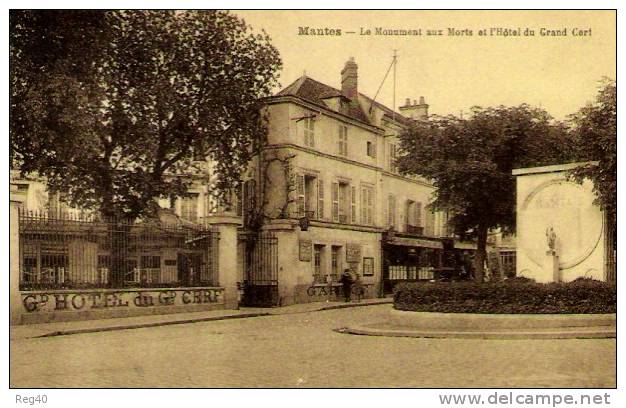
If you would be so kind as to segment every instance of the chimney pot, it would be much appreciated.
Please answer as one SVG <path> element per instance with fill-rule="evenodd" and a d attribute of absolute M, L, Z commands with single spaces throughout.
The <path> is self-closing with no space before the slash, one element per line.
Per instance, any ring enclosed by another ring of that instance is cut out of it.
<path fill-rule="evenodd" d="M 420 103 L 421 105 L 425 104 L 425 98 L 422 96 L 420 96 Z"/>
<path fill-rule="evenodd" d="M 405 105 L 406 106 L 410 106 L 410 98 L 406 98 Z"/>

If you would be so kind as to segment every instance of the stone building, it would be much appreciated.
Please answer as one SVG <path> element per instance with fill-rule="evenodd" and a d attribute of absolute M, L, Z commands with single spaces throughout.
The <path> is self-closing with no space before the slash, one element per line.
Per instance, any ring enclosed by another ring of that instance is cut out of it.
<path fill-rule="evenodd" d="M 267 144 L 260 155 L 255 158 L 245 176 L 242 195 L 244 226 L 249 229 L 261 225 L 264 233 L 271 237 L 277 247 L 277 262 L 261 267 L 252 265 L 264 249 L 254 246 L 252 251 L 240 250 L 241 280 L 251 303 L 260 303 L 254 297 L 268 295 L 274 303 L 287 304 L 319 300 L 332 295 L 340 274 L 347 267 L 360 276 L 369 296 L 377 296 L 390 291 L 395 281 L 434 278 L 442 264 L 443 240 L 448 234 L 445 227 L 445 214 L 431 212 L 427 208 L 434 190 L 433 186 L 422 178 L 401 176 L 394 162 L 398 149 L 398 134 L 410 121 L 428 119 L 428 106 L 421 96 L 418 101 L 407 100 L 398 113 L 358 91 L 358 66 L 351 57 L 341 72 L 341 89 L 336 89 L 304 75 L 266 101 L 269 124 Z"/>

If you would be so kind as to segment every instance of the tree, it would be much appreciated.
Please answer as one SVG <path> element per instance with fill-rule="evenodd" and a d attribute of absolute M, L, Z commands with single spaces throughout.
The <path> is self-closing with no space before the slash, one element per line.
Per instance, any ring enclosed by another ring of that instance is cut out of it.
<path fill-rule="evenodd" d="M 254 34 L 242 19 L 223 11 L 70 11 L 29 10 L 11 12 L 10 54 L 11 70 L 11 165 L 24 173 L 36 173 L 47 180 L 50 191 L 63 193 L 70 205 L 98 211 L 105 217 L 123 217 L 130 220 L 154 214 L 157 198 L 185 195 L 190 181 L 185 175 L 193 169 L 197 158 L 210 159 L 214 165 L 215 189 L 222 196 L 238 180 L 240 172 L 247 164 L 258 142 L 264 140 L 266 129 L 259 99 L 271 94 L 282 62 L 266 33 Z"/>
<path fill-rule="evenodd" d="M 617 94 L 615 81 L 607 78 L 603 81 L 602 86 L 597 95 L 595 103 L 581 109 L 571 117 L 572 131 L 575 137 L 580 159 L 589 162 L 572 172 L 572 177 L 580 182 L 587 177 L 593 182 L 596 196 L 596 202 L 606 213 L 609 218 L 609 222 L 615 226 L 616 222 L 617 202 L 617 108 L 616 104 Z"/>
<path fill-rule="evenodd" d="M 513 168 L 557 163 L 567 161 L 573 152 L 564 124 L 554 123 L 545 111 L 524 105 L 515 107 L 480 108 L 474 107 L 469 118 L 461 118 L 453 116 L 434 117 L 424 122 L 414 122 L 400 137 L 401 143 L 400 156 L 397 163 L 402 172 L 422 176 L 432 181 L 436 190 L 431 207 L 435 210 L 448 211 L 450 215 L 449 224 L 459 236 L 476 239 L 477 247 L 475 260 L 476 280 L 483 281 L 487 234 L 490 229 L 500 228 L 505 232 L 513 231 L 515 223 L 515 181 L 511 173 Z"/>

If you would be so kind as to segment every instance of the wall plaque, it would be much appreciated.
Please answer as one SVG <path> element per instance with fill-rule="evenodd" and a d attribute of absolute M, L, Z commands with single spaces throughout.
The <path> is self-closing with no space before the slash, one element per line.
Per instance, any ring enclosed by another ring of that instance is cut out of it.
<path fill-rule="evenodd" d="M 299 240 L 299 260 L 301 261 L 310 262 L 312 257 L 312 241 L 310 240 Z"/>
<path fill-rule="evenodd" d="M 346 244 L 346 262 L 349 263 L 359 263 L 361 259 L 361 245 L 357 244 Z"/>

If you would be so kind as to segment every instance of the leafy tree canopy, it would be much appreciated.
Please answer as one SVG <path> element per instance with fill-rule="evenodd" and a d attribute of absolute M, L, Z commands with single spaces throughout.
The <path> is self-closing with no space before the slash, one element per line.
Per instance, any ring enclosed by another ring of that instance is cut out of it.
<path fill-rule="evenodd" d="M 594 162 L 577 169 L 573 172 L 573 177 L 579 181 L 588 178 L 593 181 L 597 199 L 596 203 L 604 209 L 614 222 L 616 221 L 617 201 L 617 103 L 616 81 L 607 78 L 603 81 L 594 103 L 584 107 L 571 117 L 572 131 L 577 143 L 578 153 L 581 160 Z"/>
<path fill-rule="evenodd" d="M 417 122 L 401 135 L 401 148 L 398 163 L 401 172 L 422 176 L 432 181 L 436 187 L 434 201 L 431 205 L 434 209 L 448 211 L 451 217 L 449 222 L 457 234 L 467 237 L 476 237 L 478 250 L 476 260 L 477 278 L 482 279 L 487 233 L 489 229 L 500 227 L 504 231 L 514 230 L 515 212 L 515 180 L 511 173 L 513 168 L 560 163 L 570 160 L 573 154 L 572 144 L 569 140 L 565 125 L 553 122 L 552 118 L 543 110 L 524 105 L 514 107 L 472 108 L 470 117 L 462 118 L 452 116 L 434 117 L 424 122 Z"/>
<path fill-rule="evenodd" d="M 222 192 L 239 179 L 240 172 L 248 162 L 256 142 L 263 139 L 266 131 L 259 99 L 269 95 L 276 84 L 281 63 L 279 55 L 266 34 L 254 34 L 242 19 L 223 11 L 85 11 L 13 10 L 10 15 L 11 111 L 11 166 L 25 174 L 34 172 L 47 179 L 50 190 L 64 193 L 71 205 L 98 210 L 105 216 L 122 216 L 133 218 L 149 214 L 155 209 L 155 198 L 186 194 L 190 178 L 178 176 L 188 173 L 194 167 L 194 158 L 210 158 L 214 164 L 215 189 Z"/>

